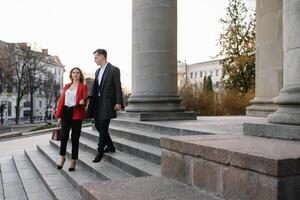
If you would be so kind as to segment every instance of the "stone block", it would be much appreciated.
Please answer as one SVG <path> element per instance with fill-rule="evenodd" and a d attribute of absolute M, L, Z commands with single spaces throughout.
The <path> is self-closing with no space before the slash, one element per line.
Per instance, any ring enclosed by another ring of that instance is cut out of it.
<path fill-rule="evenodd" d="M 197 158 L 194 158 L 193 163 L 192 179 L 193 185 L 200 188 L 201 189 L 214 193 L 218 193 L 219 191 L 219 184 L 220 180 L 219 179 L 220 169 L 220 165 L 209 161 Z"/>
<path fill-rule="evenodd" d="M 162 150 L 162 164 L 161 162 L 162 175 L 164 175 L 167 177 L 169 177 L 184 183 L 186 183 L 186 170 L 185 166 L 184 157 L 183 155 L 178 153 L 166 150 Z"/>
<path fill-rule="evenodd" d="M 160 141 L 160 146 L 163 148 L 171 150 L 177 152 L 183 153 L 183 142 L 179 140 L 173 140 L 172 137 L 168 137 L 170 138 L 161 138 Z"/>
<path fill-rule="evenodd" d="M 261 174 L 252 171 L 240 169 L 234 167 L 230 167 L 222 171 L 221 179 L 222 177 L 222 186 L 223 190 L 222 195 L 225 199 L 240 200 L 278 200 L 278 179 L 274 177 Z"/>
<path fill-rule="evenodd" d="M 300 199 L 300 175 L 297 176 L 287 177 L 285 177 L 280 179 L 278 187 L 278 199 L 281 200 L 296 200 Z"/>
<path fill-rule="evenodd" d="M 222 135 L 203 135 L 199 136 L 181 136 L 170 138 L 163 138 L 161 143 L 163 148 L 168 148 L 169 150 L 179 152 L 183 154 L 201 158 L 211 161 L 217 162 L 226 165 L 234 166 L 247 169 L 274 176 L 284 176 L 300 174 L 300 143 L 295 141 L 280 140 L 246 136 Z M 163 141 L 164 140 L 172 140 L 170 141 Z M 183 149 L 179 149 L 182 147 L 183 143 Z"/>

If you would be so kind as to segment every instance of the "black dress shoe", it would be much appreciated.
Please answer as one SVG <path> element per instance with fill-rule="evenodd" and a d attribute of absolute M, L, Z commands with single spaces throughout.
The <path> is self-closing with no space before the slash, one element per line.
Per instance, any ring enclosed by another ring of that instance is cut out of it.
<path fill-rule="evenodd" d="M 64 157 L 62 164 L 62 165 L 57 164 L 57 168 L 58 170 L 62 169 L 66 159 Z"/>
<path fill-rule="evenodd" d="M 92 162 L 96 163 L 100 162 L 103 156 L 103 153 L 102 152 L 98 152 L 95 158 Z"/>
<path fill-rule="evenodd" d="M 75 171 L 76 161 L 74 161 L 75 163 L 74 162 L 74 167 L 69 167 L 68 171 Z"/>
<path fill-rule="evenodd" d="M 108 152 L 114 153 L 115 152 L 115 148 L 114 147 L 112 148 L 105 147 L 104 149 L 104 153 L 110 153 Z"/>
<path fill-rule="evenodd" d="M 71 171 L 75 171 L 75 167 L 74 168 L 70 168 L 67 170 Z"/>

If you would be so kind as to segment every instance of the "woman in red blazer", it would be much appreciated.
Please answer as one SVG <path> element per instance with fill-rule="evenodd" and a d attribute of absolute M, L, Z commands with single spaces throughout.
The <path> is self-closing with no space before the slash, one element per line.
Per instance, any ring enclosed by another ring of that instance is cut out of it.
<path fill-rule="evenodd" d="M 71 83 L 65 85 L 62 93 L 59 100 L 57 110 L 55 115 L 61 125 L 61 135 L 60 156 L 60 160 L 58 164 L 57 163 L 57 168 L 60 169 L 63 167 L 65 160 L 66 149 L 69 137 L 70 128 L 72 130 L 71 136 L 72 144 L 72 153 L 70 166 L 68 171 L 74 171 L 75 169 L 76 161 L 78 158 L 79 138 L 81 133 L 82 121 L 85 117 L 85 109 L 86 103 L 85 101 L 87 97 L 87 87 L 84 83 L 84 77 L 82 72 L 79 68 L 75 67 L 70 71 L 70 75 Z"/>

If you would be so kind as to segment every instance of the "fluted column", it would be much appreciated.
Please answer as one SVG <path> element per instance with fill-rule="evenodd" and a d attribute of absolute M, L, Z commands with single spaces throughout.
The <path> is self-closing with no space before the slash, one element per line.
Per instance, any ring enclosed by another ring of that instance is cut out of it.
<path fill-rule="evenodd" d="M 283 0 L 283 46 L 284 54 L 283 77 L 283 87 L 280 91 L 279 96 L 275 98 L 275 103 L 279 106 L 278 110 L 274 113 L 268 116 L 268 121 L 272 123 L 285 124 L 289 124 L 300 125 L 300 0 Z"/>
<path fill-rule="evenodd" d="M 255 93 L 255 98 L 251 101 L 252 105 L 248 107 L 246 114 L 249 116 L 266 116 L 276 110 L 277 106 L 273 102 L 274 97 L 278 96 L 279 92 L 283 85 L 283 73 L 282 67 L 283 63 L 282 32 L 282 12 L 283 0 L 256 0 L 256 29 L 257 27 L 256 36 L 256 70 Z"/>
<path fill-rule="evenodd" d="M 177 93 L 177 0 L 133 0 L 132 3 L 133 8 L 132 31 L 132 94 L 128 100 L 129 104 L 126 108 L 126 112 L 168 112 L 185 111 L 180 105 L 180 99 Z"/>

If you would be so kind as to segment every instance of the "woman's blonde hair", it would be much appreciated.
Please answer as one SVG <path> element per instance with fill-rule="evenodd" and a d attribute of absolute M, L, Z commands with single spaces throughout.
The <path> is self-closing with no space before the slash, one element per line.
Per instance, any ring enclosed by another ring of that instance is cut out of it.
<path fill-rule="evenodd" d="M 69 76 L 70 80 L 73 82 L 72 73 L 76 68 L 80 73 L 80 77 L 79 81 L 80 83 L 84 83 L 84 76 L 80 68 L 79 67 L 75 67 L 71 69 Z"/>

